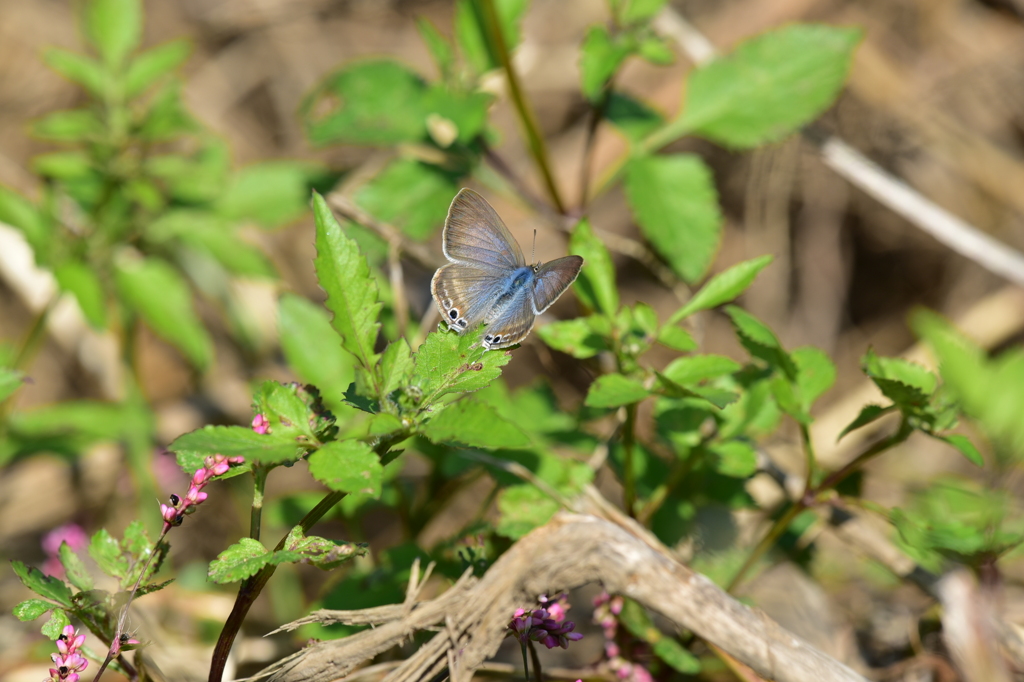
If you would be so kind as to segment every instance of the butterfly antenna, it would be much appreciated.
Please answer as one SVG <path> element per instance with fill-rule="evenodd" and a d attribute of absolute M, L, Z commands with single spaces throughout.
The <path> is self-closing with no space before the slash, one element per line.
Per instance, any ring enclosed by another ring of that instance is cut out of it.
<path fill-rule="evenodd" d="M 536 263 L 535 252 L 537 231 L 534 227 L 533 234 L 533 243 L 531 255 L 531 263 Z"/>

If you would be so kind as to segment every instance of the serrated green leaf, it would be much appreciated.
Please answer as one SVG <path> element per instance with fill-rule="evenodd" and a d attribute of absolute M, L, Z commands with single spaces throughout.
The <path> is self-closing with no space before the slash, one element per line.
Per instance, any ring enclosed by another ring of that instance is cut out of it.
<path fill-rule="evenodd" d="M 115 282 L 122 301 L 139 315 L 155 333 L 179 349 L 193 365 L 204 370 L 212 360 L 213 345 L 208 333 L 194 310 L 191 291 L 182 276 L 167 262 L 154 257 L 146 258 L 122 258 L 116 263 Z"/>
<path fill-rule="evenodd" d="M 278 310 L 278 330 L 281 346 L 288 364 L 304 382 L 314 384 L 334 400 L 340 400 L 345 391 L 354 378 L 353 357 L 343 350 L 340 338 L 331 326 L 329 319 L 323 308 L 300 296 L 285 293 L 281 298 Z"/>
<path fill-rule="evenodd" d="M 783 138 L 814 119 L 833 103 L 847 77 L 853 50 L 862 37 L 862 30 L 810 24 L 794 24 L 755 37 L 741 44 L 733 52 L 698 68 L 688 79 L 686 107 L 679 118 L 668 126 L 658 137 L 666 142 L 688 132 L 693 132 L 732 148 L 749 148 Z"/>
<path fill-rule="evenodd" d="M 399 338 L 388 345 L 382 354 L 379 367 L 381 382 L 381 395 L 386 396 L 409 382 L 414 368 L 413 357 L 407 341 L 403 338 Z"/>
<path fill-rule="evenodd" d="M 117 540 L 112 537 L 106 529 L 101 529 L 92 536 L 88 550 L 89 554 L 104 573 L 113 577 L 122 578 L 126 575 L 128 568 L 128 560 L 124 555 Z"/>
<path fill-rule="evenodd" d="M 619 305 L 619 299 L 615 276 L 615 268 L 607 248 L 594 233 L 588 220 L 583 219 L 574 227 L 570 240 L 570 254 L 581 256 L 585 264 L 573 286 L 580 300 L 589 308 L 611 316 L 617 313 Z"/>
<path fill-rule="evenodd" d="M 51 639 L 56 640 L 62 632 L 70 623 L 67 613 L 63 609 L 57 608 L 52 611 L 50 619 L 45 623 L 41 629 L 41 633 L 45 636 Z"/>
<path fill-rule="evenodd" d="M 636 142 L 650 134 L 664 123 L 664 117 L 646 104 L 635 99 L 623 93 L 615 91 L 610 94 L 605 110 L 605 118 L 621 132 L 630 142 Z"/>
<path fill-rule="evenodd" d="M 277 227 L 291 222 L 304 215 L 309 209 L 308 201 L 310 180 L 320 172 L 319 168 L 311 164 L 293 161 L 269 161 L 246 166 L 232 175 L 225 190 L 218 199 L 215 205 L 216 212 L 230 220 L 251 220 L 266 228 Z"/>
<path fill-rule="evenodd" d="M 836 367 L 825 352 L 815 347 L 808 346 L 796 349 L 789 354 L 797 369 L 796 386 L 803 411 L 808 414 L 814 402 L 834 384 L 836 377 Z"/>
<path fill-rule="evenodd" d="M 423 109 L 423 99 L 427 86 L 421 77 L 403 65 L 391 60 L 368 60 L 349 64 L 328 77 L 302 104 L 301 114 L 309 140 L 315 145 L 340 144 L 390 145 L 423 140 L 425 134 L 425 113 Z"/>
<path fill-rule="evenodd" d="M 482 328 L 459 335 L 450 330 L 438 331 L 430 333 L 415 355 L 412 383 L 422 392 L 421 406 L 428 407 L 447 395 L 476 391 L 488 385 L 501 374 L 501 368 L 511 360 L 511 353 L 507 351 L 488 351 L 479 343 L 483 332 Z"/>
<path fill-rule="evenodd" d="M 178 463 L 184 471 L 191 473 L 201 467 L 205 458 L 214 454 L 222 454 L 227 457 L 242 456 L 248 461 L 259 461 L 263 463 L 278 463 L 300 458 L 304 449 L 291 438 L 278 436 L 273 433 L 259 435 L 250 428 L 238 426 L 215 426 L 209 425 L 178 437 L 167 448 L 176 453 Z"/>
<path fill-rule="evenodd" d="M 310 421 L 315 417 L 308 405 L 298 394 L 299 387 L 294 384 L 283 384 L 273 381 L 264 381 L 254 393 L 254 410 L 264 416 L 270 423 L 270 433 L 261 435 L 270 435 L 280 438 L 285 435 L 289 441 L 295 442 L 302 439 L 309 443 L 314 437 Z"/>
<path fill-rule="evenodd" d="M 70 587 L 63 581 L 44 574 L 38 569 L 15 560 L 11 562 L 13 569 L 23 584 L 31 590 L 43 597 L 51 600 L 62 606 L 70 608 L 72 604 Z"/>
<path fill-rule="evenodd" d="M 124 87 L 125 95 L 130 98 L 142 93 L 150 86 L 163 76 L 173 71 L 186 61 L 191 51 L 191 45 L 187 40 L 177 39 L 163 44 L 141 53 L 129 63 L 124 80 Z"/>
<path fill-rule="evenodd" d="M 868 404 L 863 407 L 857 417 L 848 425 L 844 428 L 837 438 L 837 442 L 849 433 L 870 423 L 880 418 L 885 415 L 897 410 L 896 406 L 892 405 L 884 407 L 876 404 Z"/>
<path fill-rule="evenodd" d="M 870 348 L 862 359 L 862 369 L 888 398 L 903 410 L 917 410 L 924 407 L 937 386 L 936 376 L 919 364 L 899 358 L 889 358 L 877 356 Z"/>
<path fill-rule="evenodd" d="M 210 580 L 220 584 L 224 584 L 243 580 L 254 575 L 268 564 L 278 564 L 290 561 L 298 561 L 301 557 L 298 553 L 284 550 L 273 552 L 267 549 L 257 540 L 250 538 L 242 538 L 239 542 L 222 551 L 210 565 L 208 573 Z"/>
<path fill-rule="evenodd" d="M 626 166 L 625 185 L 626 195 L 635 218 L 643 233 L 654 248 L 681 278 L 689 282 L 697 281 L 704 275 L 712 261 L 720 243 L 722 223 L 717 194 L 710 170 L 697 155 L 678 154 L 667 156 L 636 156 Z"/>
<path fill-rule="evenodd" d="M 375 218 L 393 224 L 412 239 L 422 240 L 427 238 L 443 225 L 452 198 L 460 189 L 454 177 L 432 166 L 412 159 L 401 158 L 392 162 L 379 174 L 359 189 L 355 197 L 357 203 Z"/>
<path fill-rule="evenodd" d="M 495 530 L 498 534 L 513 540 L 519 539 L 534 529 L 547 523 L 559 509 L 559 504 L 533 485 L 521 484 L 509 487 L 499 494 L 497 504 L 500 516 Z"/>
<path fill-rule="evenodd" d="M 773 256 L 766 255 L 754 259 L 742 262 L 714 276 L 683 306 L 670 317 L 669 323 L 676 323 L 698 311 L 712 308 L 732 300 L 741 294 L 750 286 L 757 274 L 773 260 Z"/>
<path fill-rule="evenodd" d="M 729 374 L 739 370 L 741 365 L 730 358 L 718 355 L 708 354 L 679 357 L 675 359 L 663 370 L 663 374 L 674 382 L 683 385 L 691 384 Z"/>
<path fill-rule="evenodd" d="M 51 233 L 50 227 L 34 204 L 20 194 L 0 184 L 0 222 L 8 224 L 22 232 L 27 242 L 32 246 L 37 262 L 44 262 L 50 245 Z"/>
<path fill-rule="evenodd" d="M 581 91 L 588 100 L 595 101 L 599 98 L 604 87 L 633 49 L 632 41 L 627 39 L 625 35 L 617 39 L 612 37 L 604 25 L 596 25 L 589 28 L 581 48 L 580 67 Z"/>
<path fill-rule="evenodd" d="M 377 359 L 374 349 L 380 325 L 377 318 L 381 307 L 376 283 L 372 276 L 367 262 L 354 241 L 346 236 L 321 195 L 314 192 L 313 202 L 316 227 L 316 241 L 317 255 L 314 261 L 320 285 L 328 295 L 326 305 L 333 313 L 332 326 L 341 335 L 343 347 L 354 356 L 366 371 L 372 371 Z"/>
<path fill-rule="evenodd" d="M 527 447 L 531 441 L 518 427 L 502 418 L 492 406 L 473 400 L 462 400 L 446 408 L 438 415 L 431 418 L 421 430 L 422 434 L 435 443 L 443 443 L 448 442 L 467 446 L 494 449 Z"/>
<path fill-rule="evenodd" d="M 59 559 L 64 568 L 68 581 L 75 587 L 82 591 L 87 591 L 93 589 L 94 583 L 85 566 L 80 557 L 71 548 L 66 541 L 61 543 L 58 553 Z"/>
<path fill-rule="evenodd" d="M 84 22 L 84 32 L 89 41 L 99 52 L 107 64 L 116 66 L 121 64 L 127 56 L 139 43 L 142 29 L 142 8 L 139 0 L 89 0 L 85 7 Z"/>
<path fill-rule="evenodd" d="M 972 463 L 980 467 L 984 467 L 984 459 L 981 454 L 975 447 L 971 441 L 965 436 L 953 434 L 937 436 L 938 439 L 944 441 L 958 450 Z"/>
<path fill-rule="evenodd" d="M 87 321 L 97 330 L 102 330 L 106 328 L 107 319 L 106 314 L 106 297 L 101 283 L 94 269 L 80 261 L 72 260 L 64 263 L 57 267 L 54 273 L 61 290 L 73 295 Z"/>
<path fill-rule="evenodd" d="M 618 407 L 638 402 L 649 396 L 650 392 L 638 381 L 620 374 L 612 373 L 600 377 L 590 386 L 584 403 L 589 407 L 608 408 Z"/>
<path fill-rule="evenodd" d="M 724 310 L 731 319 L 741 343 L 751 355 L 764 361 L 774 368 L 780 369 L 789 381 L 795 381 L 797 376 L 797 369 L 792 360 L 782 347 L 776 336 L 766 325 L 751 314 L 741 308 L 729 305 Z"/>
<path fill-rule="evenodd" d="M 37 599 L 28 599 L 16 605 L 13 610 L 13 615 L 20 621 L 28 621 L 36 619 L 54 607 L 53 603 Z"/>
<path fill-rule="evenodd" d="M 690 334 L 676 325 L 667 323 L 661 327 L 658 333 L 657 341 L 669 348 L 682 352 L 687 352 L 697 348 L 697 344 Z"/>
<path fill-rule="evenodd" d="M 44 53 L 43 60 L 51 68 L 69 80 L 81 86 L 94 95 L 102 97 L 107 86 L 108 73 L 101 63 L 85 55 L 57 48 L 49 48 Z"/>
<path fill-rule="evenodd" d="M 103 132 L 103 124 L 92 110 L 86 109 L 74 109 L 53 112 L 35 121 L 32 125 L 32 134 L 41 139 L 60 142 L 72 142 L 85 141 L 98 136 Z"/>
<path fill-rule="evenodd" d="M 609 350 L 606 342 L 600 335 L 596 334 L 588 318 L 575 318 L 567 320 L 556 321 L 539 328 L 536 333 L 547 345 L 556 350 L 580 359 L 592 357 L 604 350 Z"/>
<path fill-rule="evenodd" d="M 338 542 L 315 536 L 304 536 L 301 526 L 295 526 L 289 533 L 285 541 L 284 549 L 299 555 L 297 562 L 313 565 L 322 570 L 330 570 L 355 557 L 365 555 L 368 546 L 345 542 Z"/>
<path fill-rule="evenodd" d="M 663 661 L 678 672 L 688 675 L 695 675 L 701 671 L 702 667 L 699 659 L 683 647 L 675 640 L 668 637 L 661 637 L 652 647 L 655 654 Z"/>
<path fill-rule="evenodd" d="M 8 368 L 0 367 L 0 402 L 4 401 L 20 388 L 24 382 L 24 376 L 22 372 Z"/>
<path fill-rule="evenodd" d="M 339 492 L 368 494 L 375 498 L 380 497 L 383 469 L 378 456 L 368 444 L 359 441 L 347 440 L 328 443 L 309 456 L 310 474 L 329 488 Z"/>

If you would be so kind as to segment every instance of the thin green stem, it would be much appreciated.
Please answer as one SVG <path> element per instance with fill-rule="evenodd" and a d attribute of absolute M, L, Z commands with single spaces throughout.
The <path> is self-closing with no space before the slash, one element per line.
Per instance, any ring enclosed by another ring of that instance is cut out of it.
<path fill-rule="evenodd" d="M 542 672 L 538 654 L 537 653 L 532 640 L 527 640 L 527 647 L 528 647 L 532 662 L 534 671 L 534 678 L 535 682 L 542 682 Z"/>
<path fill-rule="evenodd" d="M 209 682 L 221 682 L 227 659 L 234 641 L 249 610 L 276 570 L 276 565 L 267 565 L 256 574 L 242 582 L 232 610 L 227 619 L 214 649 L 209 676 Z M 304 516 L 299 524 L 304 534 L 348 494 L 335 491 L 328 494 L 311 510 Z M 398 453 L 388 452 L 392 446 L 408 437 L 407 433 L 401 432 L 377 443 L 374 449 L 381 458 L 381 463 L 386 466 L 397 457 Z M 282 537 L 274 551 L 283 549 L 287 537 Z"/>
<path fill-rule="evenodd" d="M 749 571 L 771 547 L 799 514 L 806 509 L 803 498 L 788 508 L 773 524 L 769 530 L 748 556 L 727 587 L 727 591 L 731 593 L 739 586 Z"/>
<path fill-rule="evenodd" d="M 49 316 L 58 300 L 58 296 L 54 295 L 36 315 L 24 337 L 12 364 L 13 369 L 24 369 L 28 365 L 38 349 L 41 342 L 44 337 Z"/>
<path fill-rule="evenodd" d="M 622 437 L 622 442 L 624 453 L 623 473 L 624 503 L 626 513 L 631 517 L 635 517 L 636 489 L 634 454 L 635 446 L 635 435 L 637 408 L 636 404 L 626 405 L 626 418 L 623 424 Z"/>
<path fill-rule="evenodd" d="M 480 0 L 487 37 L 493 48 L 493 52 L 501 64 L 506 74 L 510 94 L 525 132 L 530 152 L 543 177 L 549 196 L 559 213 L 565 214 L 566 210 L 554 180 L 545 143 L 535 116 L 524 95 L 501 29 L 501 25 L 494 0 Z"/>
<path fill-rule="evenodd" d="M 254 481 L 254 491 L 250 514 L 250 538 L 259 541 L 261 534 L 261 523 L 266 481 L 270 470 L 270 468 L 256 462 L 252 465 L 252 470 Z"/>
<path fill-rule="evenodd" d="M 801 436 L 806 459 L 806 471 L 805 494 L 810 491 L 817 473 L 817 464 L 816 457 L 808 426 L 807 424 L 801 422 L 800 426 Z"/>
<path fill-rule="evenodd" d="M 642 525 L 647 526 L 653 516 L 666 500 L 668 495 L 689 473 L 698 459 L 692 450 L 685 459 L 677 458 L 670 471 L 667 479 L 655 488 L 648 501 L 638 513 L 636 518 Z"/>
<path fill-rule="evenodd" d="M 587 128 L 579 181 L 580 185 L 579 210 L 585 212 L 589 198 L 590 176 L 597 131 L 601 122 L 605 117 L 614 87 L 614 75 L 605 85 L 601 94 L 601 98 L 597 104 L 591 107 Z"/>

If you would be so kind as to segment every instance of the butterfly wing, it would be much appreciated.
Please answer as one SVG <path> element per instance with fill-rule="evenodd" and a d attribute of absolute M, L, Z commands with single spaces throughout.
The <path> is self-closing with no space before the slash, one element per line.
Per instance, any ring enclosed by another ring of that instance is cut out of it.
<path fill-rule="evenodd" d="M 499 309 L 492 313 L 493 317 L 488 322 L 482 344 L 487 349 L 495 349 L 504 348 L 521 342 L 530 332 L 534 324 L 535 318 L 531 301 L 531 288 L 524 287 L 515 292 L 514 296 Z"/>
<path fill-rule="evenodd" d="M 443 230 L 443 253 L 450 261 L 474 266 L 485 269 L 489 267 L 501 268 L 502 272 L 527 265 L 521 249 L 498 215 L 482 196 L 470 189 L 464 187 L 453 200 Z"/>
<path fill-rule="evenodd" d="M 583 258 L 573 255 L 560 258 L 544 264 L 539 267 L 536 273 L 532 296 L 532 313 L 538 315 L 542 313 L 553 304 L 572 283 L 577 277 L 583 265 Z"/>
<path fill-rule="evenodd" d="M 431 283 L 431 292 L 443 319 L 454 329 L 460 333 L 485 321 L 507 284 L 509 270 L 502 268 L 483 268 L 463 263 L 451 263 L 438 269 L 433 276 Z"/>

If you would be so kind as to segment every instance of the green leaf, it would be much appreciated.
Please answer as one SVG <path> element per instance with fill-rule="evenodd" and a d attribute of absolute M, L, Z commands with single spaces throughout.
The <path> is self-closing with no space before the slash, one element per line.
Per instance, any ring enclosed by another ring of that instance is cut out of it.
<path fill-rule="evenodd" d="M 301 526 L 295 526 L 289 533 L 286 538 L 284 547 L 286 551 L 293 552 L 299 555 L 297 562 L 313 565 L 322 570 L 332 570 L 347 561 L 356 557 L 365 555 L 367 551 L 367 545 L 344 542 L 339 542 L 315 536 L 304 536 Z"/>
<path fill-rule="evenodd" d="M 610 316 L 616 315 L 619 305 L 619 299 L 615 276 L 615 268 L 607 248 L 595 235 L 588 220 L 583 219 L 574 227 L 570 240 L 570 253 L 583 257 L 585 265 L 574 284 L 574 288 L 581 301 L 588 307 Z"/>
<path fill-rule="evenodd" d="M 667 0 L 625 0 L 621 17 L 621 21 L 626 24 L 631 24 L 644 22 L 654 17 L 661 9 L 665 5 Z"/>
<path fill-rule="evenodd" d="M 332 326 L 341 335 L 343 347 L 368 371 L 372 371 L 377 359 L 374 349 L 380 325 L 377 320 L 381 306 L 378 297 L 377 285 L 370 272 L 369 265 L 354 242 L 345 235 L 322 196 L 314 192 L 313 202 L 316 227 L 316 241 L 317 255 L 314 261 L 320 285 L 328 295 L 326 305 L 333 313 Z"/>
<path fill-rule="evenodd" d="M 139 315 L 155 333 L 179 349 L 193 365 L 204 370 L 213 358 L 213 343 L 193 307 L 191 293 L 185 281 L 171 265 L 161 259 L 151 258 L 120 258 L 116 264 L 115 281 L 122 301 Z"/>
<path fill-rule="evenodd" d="M 454 68 L 456 56 L 454 48 L 448 39 L 444 37 L 429 19 L 422 17 L 417 17 L 417 28 L 433 59 L 442 77 L 442 81 L 446 81 Z"/>
<path fill-rule="evenodd" d="M 172 78 L 152 97 L 150 106 L 144 119 L 138 129 L 138 136 L 149 142 L 171 141 L 185 134 L 199 132 L 199 126 L 192 118 L 182 102 L 180 92 L 180 83 Z M 183 189 L 205 199 L 213 199 L 220 193 L 228 164 L 218 165 L 209 162 L 218 162 L 216 152 L 209 154 L 205 151 L 200 153 L 196 163 L 191 163 L 180 157 L 176 157 L 177 161 L 188 163 L 192 173 L 189 177 L 180 179 L 171 189 L 175 195 L 180 194 Z M 209 147 L 215 147 L 218 143 L 213 143 Z"/>
<path fill-rule="evenodd" d="M 386 396 L 401 387 L 407 384 L 411 377 L 414 368 L 413 357 L 407 341 L 402 337 L 388 344 L 382 355 L 379 367 L 381 379 L 381 395 Z"/>
<path fill-rule="evenodd" d="M 701 671 L 702 667 L 699 659 L 691 653 L 675 640 L 668 637 L 663 637 L 653 644 L 653 652 L 663 661 L 678 672 L 688 675 L 695 675 Z"/>
<path fill-rule="evenodd" d="M 67 580 L 80 591 L 87 591 L 93 589 L 94 583 L 84 564 L 80 558 L 65 541 L 61 543 L 58 553 L 59 559 L 65 570 L 67 576 Z"/>
<path fill-rule="evenodd" d="M 69 80 L 81 86 L 95 96 L 103 97 L 106 87 L 108 72 L 99 62 L 85 55 L 57 48 L 50 48 L 45 51 L 43 59 L 48 66 Z"/>
<path fill-rule="evenodd" d="M 511 360 L 511 353 L 507 351 L 488 351 L 479 343 L 483 332 L 482 328 L 459 335 L 450 330 L 431 332 L 415 355 L 412 385 L 418 387 L 422 393 L 421 406 L 426 407 L 451 394 L 475 391 L 488 385 L 502 373 L 500 368 Z"/>
<path fill-rule="evenodd" d="M 605 26 L 596 24 L 589 29 L 581 48 L 580 68 L 581 90 L 584 96 L 592 102 L 598 100 L 604 87 L 632 51 L 631 41 L 612 38 Z"/>
<path fill-rule="evenodd" d="M 593 383 L 588 391 L 585 401 L 585 406 L 601 408 L 612 408 L 639 402 L 651 394 L 639 381 L 621 374 L 611 373 L 600 377 Z"/>
<path fill-rule="evenodd" d="M 849 433 L 855 430 L 875 421 L 885 415 L 894 411 L 898 408 L 894 405 L 884 407 L 876 404 L 868 404 L 863 407 L 857 417 L 848 425 L 844 428 L 837 438 L 837 442 Z"/>
<path fill-rule="evenodd" d="M 913 411 L 925 407 L 937 385 L 936 376 L 921 365 L 899 358 L 889 358 L 877 356 L 870 348 L 862 359 L 862 369 L 880 389 L 883 394 L 905 411 Z"/>
<path fill-rule="evenodd" d="M 695 355 L 676 358 L 663 370 L 663 374 L 674 382 L 683 385 L 692 384 L 730 374 L 739 370 L 742 365 L 727 357 L 718 355 L 708 354 L 706 355 Z"/>
<path fill-rule="evenodd" d="M 567 320 L 553 322 L 537 329 L 537 334 L 547 345 L 556 350 L 580 359 L 592 357 L 609 348 L 604 339 L 595 332 L 588 318 L 575 318 Z"/>
<path fill-rule="evenodd" d="M 306 402 L 299 395 L 299 387 L 293 383 L 283 384 L 273 381 L 264 381 L 254 393 L 254 410 L 268 419 L 271 433 L 262 435 L 286 436 L 294 442 L 308 442 L 314 437 L 311 424 L 314 415 Z"/>
<path fill-rule="evenodd" d="M 273 161 L 248 165 L 233 175 L 226 189 L 215 204 L 215 211 L 230 220 L 252 220 L 264 227 L 275 227 L 287 224 L 306 214 L 308 210 L 309 182 L 320 170 L 311 164 L 292 161 Z"/>
<path fill-rule="evenodd" d="M 22 435 L 40 436 L 61 432 L 77 432 L 94 439 L 117 439 L 126 434 L 139 431 L 149 433 L 153 428 L 152 415 L 148 409 L 135 407 L 130 404 L 120 404 L 97 401 L 65 401 L 45 407 L 17 413 L 11 417 L 12 425 Z"/>
<path fill-rule="evenodd" d="M 0 221 L 20 230 L 34 251 L 37 262 L 45 262 L 45 257 L 49 250 L 51 235 L 51 229 L 48 223 L 33 203 L 18 193 L 0 184 Z"/>
<path fill-rule="evenodd" d="M 667 347 L 682 352 L 687 352 L 697 348 L 697 344 L 690 334 L 676 325 L 671 323 L 667 323 L 660 328 L 657 338 L 658 342 Z"/>
<path fill-rule="evenodd" d="M 124 85 L 125 95 L 130 98 L 142 93 L 160 78 L 176 69 L 185 62 L 191 51 L 191 45 L 187 40 L 177 39 L 163 44 L 141 53 L 130 62 L 125 76 Z"/>
<path fill-rule="evenodd" d="M 0 402 L 4 401 L 20 388 L 24 382 L 24 376 L 22 372 L 10 368 L 0 367 Z"/>
<path fill-rule="evenodd" d="M 211 581 L 221 584 L 236 582 L 253 576 L 268 564 L 274 565 L 290 561 L 298 561 L 301 557 L 298 553 L 284 550 L 275 552 L 268 550 L 257 540 L 250 538 L 242 538 L 239 542 L 222 551 L 210 565 L 208 575 Z"/>
<path fill-rule="evenodd" d="M 329 442 L 309 456 L 310 474 L 332 490 L 349 493 L 361 493 L 370 495 L 375 499 L 380 497 L 383 469 L 378 456 L 369 445 L 355 440 Z"/>
<path fill-rule="evenodd" d="M 425 135 L 425 113 L 423 109 L 423 97 L 427 87 L 421 77 L 403 65 L 391 60 L 369 60 L 350 64 L 327 78 L 304 102 L 301 112 L 308 138 L 315 145 L 342 144 L 391 145 L 422 140 Z"/>
<path fill-rule="evenodd" d="M 36 619 L 54 607 L 53 603 L 37 599 L 28 599 L 16 605 L 13 610 L 13 614 L 20 621 L 28 621 Z"/>
<path fill-rule="evenodd" d="M 657 65 L 667 65 L 672 64 L 675 60 L 675 55 L 669 41 L 657 35 L 649 35 L 642 39 L 637 46 L 637 52 L 642 58 L 651 63 Z"/>
<path fill-rule="evenodd" d="M 300 296 L 285 293 L 281 298 L 278 310 L 278 327 L 281 346 L 288 364 L 304 382 L 314 384 L 334 400 L 339 400 L 354 378 L 352 355 L 343 350 L 340 338 L 331 326 L 329 319 L 323 308 Z"/>
<path fill-rule="evenodd" d="M 78 151 L 70 151 L 66 152 L 56 152 L 35 156 L 32 160 L 32 168 L 34 172 L 44 176 L 61 180 L 71 180 L 87 178 L 93 174 L 92 162 L 85 153 Z"/>
<path fill-rule="evenodd" d="M 108 65 L 120 65 L 131 51 L 138 46 L 142 29 L 142 8 L 139 0 L 89 0 L 85 7 L 84 32 L 89 41 L 98 51 Z"/>
<path fill-rule="evenodd" d="M 834 384 L 836 377 L 836 367 L 825 352 L 815 347 L 808 346 L 796 349 L 789 355 L 797 367 L 796 387 L 798 391 L 801 404 L 804 412 L 809 413 L 814 402 Z"/>
<path fill-rule="evenodd" d="M 666 142 L 690 131 L 729 147 L 748 148 L 781 139 L 816 118 L 833 103 L 846 79 L 855 46 L 861 40 L 862 30 L 810 24 L 794 24 L 753 38 L 743 43 L 733 52 L 698 68 L 689 78 L 686 105 L 681 117 L 667 127 L 679 133 L 665 136 Z"/>
<path fill-rule="evenodd" d="M 436 443 L 449 442 L 466 446 L 493 449 L 527 447 L 531 441 L 518 427 L 502 418 L 494 407 L 474 400 L 462 400 L 446 408 L 438 415 L 431 418 L 421 430 L 424 436 Z"/>
<path fill-rule="evenodd" d="M 637 142 L 650 134 L 664 123 L 664 117 L 659 113 L 645 104 L 623 93 L 615 91 L 610 94 L 605 111 L 605 117 L 613 125 L 631 142 Z"/>
<path fill-rule="evenodd" d="M 442 148 L 446 148 L 456 141 L 466 144 L 471 143 L 486 127 L 489 108 L 495 97 L 489 93 L 479 91 L 466 92 L 439 83 L 431 87 L 425 96 L 423 104 L 428 132 L 433 140 Z M 460 187 L 456 183 L 455 191 Z"/>
<path fill-rule="evenodd" d="M 235 275 L 259 278 L 273 278 L 276 272 L 262 251 L 242 240 L 235 229 L 226 219 L 206 210 L 186 209 L 170 209 L 146 226 L 147 237 L 155 241 L 167 242 L 179 240 L 192 247 L 207 253 Z"/>
<path fill-rule="evenodd" d="M 51 600 L 62 606 L 69 608 L 72 606 L 71 591 L 67 584 L 61 580 L 44 574 L 37 568 L 27 565 L 14 559 L 11 563 L 16 574 L 24 585 L 44 598 Z"/>
<path fill-rule="evenodd" d="M 106 297 L 95 269 L 91 268 L 81 261 L 71 260 L 64 263 L 57 267 L 54 273 L 61 290 L 72 294 L 77 302 L 84 316 L 93 328 L 100 330 L 105 329 L 107 324 L 106 309 Z"/>
<path fill-rule="evenodd" d="M 32 134 L 41 139 L 45 140 L 63 142 L 73 142 L 84 141 L 99 136 L 103 131 L 103 125 L 93 111 L 86 109 L 75 109 L 54 112 L 35 121 L 32 125 Z"/>
<path fill-rule="evenodd" d="M 228 457 L 235 456 L 243 456 L 248 461 L 259 461 L 263 463 L 278 463 L 299 458 L 303 452 L 302 446 L 289 437 L 273 433 L 257 434 L 251 428 L 238 426 L 218 426 L 208 425 L 177 438 L 167 448 L 176 453 L 178 463 L 185 472 L 192 473 L 203 465 L 203 461 L 208 455 L 221 454 Z"/>
<path fill-rule="evenodd" d="M 464 59 L 473 69 L 478 74 L 501 67 L 500 60 L 493 50 L 493 42 L 486 27 L 486 20 L 479 0 L 458 0 L 455 9 L 455 31 L 457 43 Z M 520 41 L 520 23 L 529 0 L 495 0 L 495 6 L 499 24 L 506 49 L 512 52 Z"/>
<path fill-rule="evenodd" d="M 392 224 L 414 240 L 422 240 L 427 238 L 444 223 L 451 200 L 459 188 L 453 177 L 432 166 L 410 159 L 398 159 L 389 164 L 381 173 L 358 190 L 355 197 L 358 204 L 377 219 Z"/>
<path fill-rule="evenodd" d="M 709 309 L 733 300 L 747 289 L 752 283 L 757 274 L 773 260 L 773 256 L 765 255 L 758 258 L 742 262 L 714 276 L 683 306 L 670 317 L 669 323 L 675 323 L 701 310 Z"/>
<path fill-rule="evenodd" d="M 969 438 L 961 435 L 951 434 L 950 435 L 936 436 L 939 440 L 944 441 L 958 450 L 972 463 L 979 467 L 984 467 L 984 459 L 981 454 L 975 447 Z"/>
<path fill-rule="evenodd" d="M 690 283 L 699 280 L 708 269 L 719 246 L 722 220 L 718 204 L 717 194 L 710 169 L 695 155 L 676 154 L 669 156 L 641 156 L 633 158 L 626 167 L 625 184 L 626 195 L 637 223 L 654 248 L 681 278 Z"/>
<path fill-rule="evenodd" d="M 712 445 L 710 450 L 717 456 L 713 466 L 717 472 L 726 476 L 738 478 L 746 478 L 754 474 L 757 470 L 757 455 L 755 450 L 747 441 L 733 440 Z"/>
<path fill-rule="evenodd" d="M 46 624 L 41 628 L 41 633 L 52 640 L 56 640 L 62 632 L 70 623 L 68 616 L 65 610 L 57 608 L 53 610 L 50 618 Z"/>
<path fill-rule="evenodd" d="M 791 358 L 782 347 L 776 336 L 765 324 L 743 309 L 731 305 L 726 307 L 725 311 L 731 319 L 737 334 L 741 343 L 751 355 L 764 361 L 771 367 L 779 369 L 791 381 L 795 381 L 797 376 L 797 369 Z"/>
<path fill-rule="evenodd" d="M 97 564 L 101 571 L 115 578 L 124 578 L 129 568 L 127 559 L 124 555 L 118 542 L 109 533 L 106 529 L 100 529 L 91 539 L 88 549 L 89 554 Z"/>
<path fill-rule="evenodd" d="M 497 501 L 500 517 L 495 530 L 498 534 L 517 541 L 532 530 L 547 523 L 559 509 L 559 504 L 544 492 L 532 485 L 522 484 L 509 487 L 501 492 Z"/>

